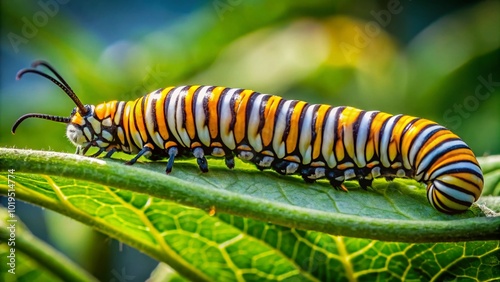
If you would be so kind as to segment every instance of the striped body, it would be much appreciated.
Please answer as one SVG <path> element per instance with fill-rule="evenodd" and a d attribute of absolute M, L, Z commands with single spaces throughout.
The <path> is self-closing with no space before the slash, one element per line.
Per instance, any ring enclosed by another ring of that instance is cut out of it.
<path fill-rule="evenodd" d="M 114 101 L 97 105 L 84 118 L 75 110 L 68 126 L 68 136 L 78 147 L 96 146 L 110 155 L 116 150 L 138 155 L 130 162 L 134 163 L 142 155 L 156 159 L 164 157 L 170 158 L 167 171 L 172 168 L 174 156 L 190 154 L 197 158 L 202 171 L 208 171 L 204 155 L 224 157 L 229 168 L 234 166 L 233 156 L 255 163 L 259 169 L 271 168 L 282 174 L 300 174 L 307 182 L 326 177 L 335 188 L 341 187 L 344 180 L 358 180 L 364 189 L 377 177 L 409 177 L 427 184 L 429 202 L 440 212 L 455 213 L 467 210 L 480 196 L 483 185 L 483 176 L 474 154 L 460 138 L 447 129 L 429 120 L 403 115 L 395 115 L 374 111 L 364 111 L 349 107 L 334 107 L 307 103 L 259 93 L 249 90 L 208 86 L 182 86 L 160 89 L 134 101 L 126 102 Z"/>

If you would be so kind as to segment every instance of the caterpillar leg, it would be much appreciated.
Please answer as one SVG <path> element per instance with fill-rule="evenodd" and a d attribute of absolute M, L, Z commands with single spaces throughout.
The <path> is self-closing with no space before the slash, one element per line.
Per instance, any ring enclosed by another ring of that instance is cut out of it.
<path fill-rule="evenodd" d="M 178 151 L 177 147 L 170 147 L 172 148 L 168 149 L 168 154 L 169 158 L 166 169 L 166 174 L 169 174 L 172 170 L 174 162 L 175 157 L 178 153 Z"/>
<path fill-rule="evenodd" d="M 301 174 L 303 178 L 306 182 L 314 182 L 314 180 L 318 179 L 323 178 L 326 176 L 325 173 L 326 172 L 325 168 L 321 167 L 310 167 L 308 168 L 304 168 L 301 170 Z"/>
<path fill-rule="evenodd" d="M 306 183 L 313 183 L 317 180 L 309 178 L 308 176 L 303 174 L 304 175 L 301 175 L 303 179 Z"/>
<path fill-rule="evenodd" d="M 333 171 L 329 171 L 327 174 L 327 178 L 332 186 L 337 190 L 341 190 L 347 192 L 349 191 L 347 189 L 343 184 L 345 177 L 342 175 L 337 176 L 337 174 Z"/>
<path fill-rule="evenodd" d="M 277 172 L 283 175 L 292 174 L 296 172 L 298 170 L 299 166 L 297 163 L 288 161 L 278 161 L 273 164 L 273 169 Z"/>
<path fill-rule="evenodd" d="M 227 153 L 225 157 L 225 162 L 226 166 L 230 169 L 233 169 L 235 166 L 234 155 L 231 153 Z"/>
<path fill-rule="evenodd" d="M 90 148 L 90 147 L 95 146 L 97 145 L 93 142 L 92 142 L 90 143 L 89 143 L 83 148 L 81 152 L 79 152 L 79 151 L 77 148 L 77 153 L 79 153 L 82 155 L 85 155 L 86 153 Z M 79 148 L 80 150 L 81 148 L 81 147 Z"/>
<path fill-rule="evenodd" d="M 199 167 L 202 172 L 208 172 L 208 166 L 207 159 L 205 158 L 203 149 L 200 147 L 198 147 L 193 149 L 193 155 L 197 158 L 197 162 Z"/>
<path fill-rule="evenodd" d="M 145 144 L 144 146 L 134 158 L 124 164 L 129 165 L 133 165 L 140 157 L 144 155 L 145 156 L 149 156 L 152 152 L 152 147 L 154 147 L 150 144 Z"/>
<path fill-rule="evenodd" d="M 368 187 L 371 187 L 373 180 L 374 179 L 360 178 L 359 177 L 358 182 L 362 189 L 367 190 Z"/>
<path fill-rule="evenodd" d="M 330 183 L 334 188 L 334 189 L 339 190 L 341 190 L 345 192 L 348 192 L 348 189 L 343 185 L 343 181 L 339 181 L 334 179 L 332 179 L 331 178 Z"/>
<path fill-rule="evenodd" d="M 112 149 L 108 151 L 104 157 L 105 158 L 111 158 L 111 157 L 117 150 L 116 146 L 115 148 L 114 146 Z"/>
<path fill-rule="evenodd" d="M 274 160 L 274 157 L 263 155 L 257 155 L 253 160 L 253 161 L 258 169 L 262 171 L 262 170 L 270 168 Z"/>
<path fill-rule="evenodd" d="M 91 157 L 95 157 L 93 158 L 97 157 L 105 151 L 105 148 L 99 148 L 98 152 L 97 152 L 90 156 Z"/>
<path fill-rule="evenodd" d="M 394 180 L 396 178 L 393 176 L 385 176 L 386 181 L 388 181 L 389 182 Z"/>

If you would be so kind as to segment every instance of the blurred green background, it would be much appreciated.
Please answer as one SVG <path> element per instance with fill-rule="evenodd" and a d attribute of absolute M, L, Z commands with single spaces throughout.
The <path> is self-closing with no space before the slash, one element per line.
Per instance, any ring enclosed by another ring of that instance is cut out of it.
<path fill-rule="evenodd" d="M 68 116 L 74 106 L 59 88 L 43 78 L 28 74 L 20 81 L 15 80 L 15 73 L 37 59 L 45 59 L 54 65 L 86 104 L 96 104 L 111 100 L 131 100 L 161 87 L 188 84 L 209 84 L 253 89 L 257 91 L 310 102 L 334 105 L 348 105 L 367 110 L 380 110 L 395 114 L 400 113 L 427 118 L 447 126 L 464 139 L 478 156 L 500 154 L 500 1 L 455 1 L 451 2 L 389 1 L 370 1 L 359 3 L 348 1 L 244 1 L 240 0 L 184 1 L 75 1 L 65 0 L 5 1 L 1 2 L 1 25 L 0 146 L 73 152 L 75 148 L 66 139 L 64 125 L 47 121 L 31 119 L 24 122 L 13 136 L 10 132 L 11 126 L 20 115 L 31 112 Z M 30 227 L 41 234 L 50 233 L 41 226 Z M 137 274 L 138 279 L 144 278 L 151 269 L 145 269 L 143 274 Z M 120 264 L 115 259 L 114 267 L 119 270 Z"/>

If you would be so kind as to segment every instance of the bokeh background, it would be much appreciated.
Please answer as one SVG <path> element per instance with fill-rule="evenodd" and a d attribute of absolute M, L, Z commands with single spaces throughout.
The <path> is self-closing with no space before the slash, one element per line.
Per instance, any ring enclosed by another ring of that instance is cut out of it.
<path fill-rule="evenodd" d="M 20 115 L 31 112 L 68 116 L 74 106 L 59 88 L 43 78 L 28 74 L 20 81 L 15 80 L 15 73 L 37 59 L 45 59 L 54 65 L 77 93 L 84 103 L 95 104 L 111 100 L 131 100 L 161 87 L 189 84 L 206 84 L 246 88 L 283 97 L 333 105 L 348 105 L 367 110 L 380 110 L 395 114 L 401 113 L 428 118 L 449 127 L 466 141 L 478 156 L 500 154 L 500 1 L 452 1 L 428 2 L 404 0 L 354 2 L 317 0 L 305 1 L 252 1 L 234 0 L 192 1 L 87 1 L 61 0 L 16 1 L 3 0 L 1 9 L 0 146 L 73 152 L 75 148 L 66 139 L 64 125 L 47 121 L 31 119 L 24 122 L 13 136 L 9 129 Z M 153 260 L 64 218 L 24 204 L 18 213 L 35 234 L 51 243 L 103 279 L 117 279 L 124 271 L 138 281 L 146 279 L 157 263 Z"/>

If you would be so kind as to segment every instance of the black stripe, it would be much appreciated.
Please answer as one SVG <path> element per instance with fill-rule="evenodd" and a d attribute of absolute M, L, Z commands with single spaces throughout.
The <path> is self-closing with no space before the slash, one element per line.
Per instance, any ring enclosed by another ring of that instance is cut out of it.
<path fill-rule="evenodd" d="M 436 189 L 444 196 L 448 199 L 456 203 L 467 206 L 470 206 L 471 203 L 466 201 L 458 200 L 460 199 L 455 198 L 449 194 L 448 194 L 443 191 L 439 190 L 437 186 L 434 184 L 435 189 Z M 474 194 L 471 192 L 458 186 L 450 184 L 447 183 L 439 180 L 435 180 L 435 182 L 438 182 L 445 186 L 454 190 L 457 190 L 474 197 Z"/>
<path fill-rule="evenodd" d="M 432 197 L 432 200 L 437 202 L 439 204 L 434 203 L 433 205 L 435 209 L 443 213 L 447 213 L 447 214 L 459 212 L 453 209 L 451 209 L 436 197 L 437 198 Z M 446 210 L 440 207 L 443 206 L 447 208 Z"/>
<path fill-rule="evenodd" d="M 234 131 L 234 124 L 235 126 L 237 112 L 235 110 L 235 106 L 236 100 L 240 95 L 243 90 L 244 89 L 237 89 L 233 94 L 231 97 L 230 102 L 231 117 L 231 121 L 229 127 L 230 132 Z"/>
<path fill-rule="evenodd" d="M 444 170 L 444 172 L 439 175 L 451 174 L 456 173 L 467 173 L 472 174 L 483 180 L 483 175 L 474 170 L 463 167 L 462 168 L 456 169 L 452 169 Z M 477 164 L 471 161 L 467 160 L 459 160 L 459 161 L 451 163 L 446 164 L 438 167 L 432 167 L 432 170 L 428 171 L 429 175 L 435 172 L 436 170 L 450 166 L 456 163 L 469 163 L 474 165 L 477 166 Z M 464 179 L 460 178 L 463 180 L 474 185 L 477 185 L 472 182 L 468 181 L 468 179 Z"/>
<path fill-rule="evenodd" d="M 146 125 L 146 115 L 145 108 L 146 100 L 146 96 L 144 96 L 141 101 L 141 107 L 140 112 L 141 110 L 142 117 L 141 121 L 145 131 L 144 133 L 145 133 L 147 139 L 142 141 L 148 143 L 151 139 L 148 132 Z M 136 118 L 136 122 L 137 124 L 137 120 Z M 142 134 L 141 135 L 142 137 Z"/>
<path fill-rule="evenodd" d="M 340 106 L 342 107 L 338 107 L 338 109 L 334 118 L 334 125 L 332 130 L 336 131 L 335 132 L 333 143 L 333 147 L 332 149 L 334 153 L 333 155 L 334 155 L 336 159 L 336 163 L 339 164 L 340 159 L 339 161 L 337 154 L 335 152 L 336 143 L 337 143 L 339 139 L 342 145 L 344 151 L 344 155 L 347 155 L 345 151 L 345 147 L 343 143 L 343 131 L 339 126 L 339 122 L 340 116 L 345 109 L 347 107 L 343 106 Z"/>
<path fill-rule="evenodd" d="M 418 156 L 418 152 L 428 139 L 437 132 L 443 129 L 443 128 L 438 127 L 427 134 L 430 137 L 425 138 L 425 139 L 423 143 L 419 144 L 415 144 L 415 142 L 426 129 L 435 125 L 437 124 L 430 123 L 426 125 L 417 133 L 409 144 L 408 153 L 409 154 L 414 145 L 415 146 L 420 146 L 417 150 L 417 154 L 415 154 L 415 158 Z M 411 159 L 410 158 L 410 154 L 409 156 L 408 154 L 408 159 L 411 164 L 413 169 L 417 169 L 414 167 L 416 159 Z"/>
<path fill-rule="evenodd" d="M 185 108 L 186 102 L 185 100 L 189 90 L 192 86 L 191 86 L 186 89 L 181 90 L 180 96 L 180 101 L 182 112 L 182 125 L 186 126 L 186 113 Z"/>
<path fill-rule="evenodd" d="M 317 111 L 320 106 L 321 105 L 317 104 L 315 106 L 314 104 L 313 116 L 312 120 L 311 125 L 310 124 L 312 134 L 311 139 L 311 146 L 313 146 L 318 135 L 318 131 L 317 133 L 315 129 L 316 128 L 316 124 L 318 115 L 318 112 Z"/>
<path fill-rule="evenodd" d="M 456 138 L 449 138 L 444 140 L 429 151 L 428 154 L 430 154 L 433 152 L 438 151 L 439 153 L 434 156 L 430 161 L 429 164 L 430 168 L 428 170 L 426 166 L 422 171 L 421 169 L 421 173 L 425 174 L 425 173 L 436 170 L 433 167 L 435 162 L 440 158 L 442 157 L 442 155 L 450 151 L 463 148 L 469 149 L 467 145 L 460 139 L 458 137 Z M 443 148 L 446 147 L 448 142 L 454 141 L 457 140 L 462 141 L 462 144 L 458 144 L 450 147 L 448 148 Z M 422 158 L 421 163 L 425 158 L 427 155 Z M 442 150 L 440 151 L 437 150 Z"/>
<path fill-rule="evenodd" d="M 203 108 L 205 115 L 205 124 L 203 125 L 208 126 L 209 124 L 209 111 L 208 106 L 209 96 L 211 96 L 213 95 L 213 91 L 215 88 L 214 86 L 210 86 L 205 92 L 205 94 L 203 98 Z M 210 135 L 209 133 L 209 136 L 211 139 Z"/>
<path fill-rule="evenodd" d="M 155 98 L 153 98 L 151 102 L 152 107 L 151 111 L 152 111 L 151 115 L 152 115 L 153 124 L 153 128 L 154 132 L 158 132 L 159 130 L 158 122 L 156 116 L 156 104 L 158 100 Z"/>
<path fill-rule="evenodd" d="M 158 122 L 156 116 L 157 115 L 156 110 L 156 104 L 158 100 L 157 98 L 154 98 L 151 103 L 152 107 L 152 111 L 153 123 L 153 129 L 156 133 L 157 132 L 159 131 Z M 154 94 L 161 94 L 161 93 L 164 89 L 165 88 L 161 88 L 154 92 Z"/>
<path fill-rule="evenodd" d="M 337 121 L 336 128 L 340 129 L 340 140 L 343 148 L 344 154 L 344 159 L 339 161 L 344 161 L 341 163 L 350 162 L 355 163 L 350 157 L 347 151 L 345 141 L 344 143 L 345 137 L 344 124 L 342 124 L 338 123 L 339 118 L 337 118 L 336 121 Z M 343 107 L 341 113 L 338 114 L 340 114 L 344 112 L 346 107 Z"/>
<path fill-rule="evenodd" d="M 198 98 L 198 96 L 202 88 L 206 87 L 204 86 L 199 86 L 194 92 L 191 101 L 191 110 L 193 114 L 194 123 L 195 129 L 195 135 L 192 141 L 193 142 L 199 142 L 201 143 L 199 138 L 196 123 L 197 125 L 197 119 L 201 118 L 197 115 L 196 110 L 197 110 L 196 105 Z"/>
<path fill-rule="evenodd" d="M 131 111 L 131 115 L 134 115 L 134 119 L 133 123 L 135 127 L 135 129 L 139 132 L 139 136 L 141 136 L 137 123 L 137 118 L 135 115 L 136 106 L 138 105 L 140 101 L 139 99 L 143 99 L 143 97 L 140 98 L 134 101 L 133 106 Z M 130 131 L 131 135 L 130 138 L 132 142 L 137 148 L 142 149 L 143 145 L 144 144 L 137 144 L 134 138 L 133 137 L 132 131 Z M 141 142 L 143 141 L 142 138 L 143 137 L 140 137 Z M 131 120 L 130 117 L 129 119 Z M 130 126 L 130 123 L 129 124 Z M 130 130 L 130 127 L 129 128 Z"/>
<path fill-rule="evenodd" d="M 266 105 L 269 99 L 270 99 L 270 95 L 262 94 L 260 94 L 264 96 L 263 97 L 259 106 L 259 123 L 257 131 L 260 136 L 263 128 L 265 124 L 265 111 Z"/>

